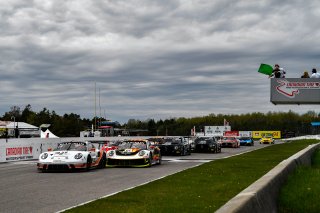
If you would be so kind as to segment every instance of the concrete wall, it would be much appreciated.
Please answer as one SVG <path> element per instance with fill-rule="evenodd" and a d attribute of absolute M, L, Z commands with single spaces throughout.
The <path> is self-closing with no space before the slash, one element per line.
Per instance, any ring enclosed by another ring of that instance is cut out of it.
<path fill-rule="evenodd" d="M 241 192 L 219 209 L 215 212 L 220 213 L 231 213 L 235 212 L 240 213 L 256 212 L 263 213 L 268 213 L 277 212 L 277 201 L 279 193 L 280 188 L 287 178 L 288 174 L 292 172 L 298 165 L 311 165 L 311 157 L 315 150 L 320 147 L 320 143 L 311 145 L 304 149 L 287 159 L 283 161 L 265 175 Z"/>
<path fill-rule="evenodd" d="M 84 137 L 78 138 L 80 137 L 70 138 L 72 137 L 66 138 L 18 138 L 0 139 L 0 162 L 27 160 L 38 159 L 39 155 L 43 152 L 48 150 L 48 148 L 55 148 L 59 142 L 76 141 L 107 141 L 120 140 L 130 138 L 150 138 L 148 137 L 137 137 L 129 136 L 127 137 Z"/>

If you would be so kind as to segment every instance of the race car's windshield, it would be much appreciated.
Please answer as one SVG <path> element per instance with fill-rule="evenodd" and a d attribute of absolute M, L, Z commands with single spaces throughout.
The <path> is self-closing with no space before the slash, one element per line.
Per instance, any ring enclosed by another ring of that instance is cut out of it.
<path fill-rule="evenodd" d="M 56 151 L 68 151 L 66 150 L 73 151 L 87 151 L 87 147 L 85 143 L 60 143 L 56 149 L 53 150 Z"/>
<path fill-rule="evenodd" d="M 203 144 L 210 143 L 211 139 L 209 138 L 197 138 L 195 141 L 196 144 Z"/>
<path fill-rule="evenodd" d="M 133 148 L 146 149 L 147 147 L 146 143 L 144 142 L 124 142 L 120 144 L 118 148 L 121 149 L 128 149 Z"/>
<path fill-rule="evenodd" d="M 235 137 L 224 137 L 223 140 L 235 140 Z"/>
<path fill-rule="evenodd" d="M 165 138 L 165 143 L 164 144 L 166 145 L 177 144 L 181 143 L 181 139 L 175 138 L 167 138 L 166 140 Z"/>
<path fill-rule="evenodd" d="M 155 143 L 156 144 L 160 144 L 164 142 L 164 139 L 162 138 L 149 138 L 148 140 Z"/>
<path fill-rule="evenodd" d="M 250 137 L 241 137 L 240 140 L 250 140 Z"/>

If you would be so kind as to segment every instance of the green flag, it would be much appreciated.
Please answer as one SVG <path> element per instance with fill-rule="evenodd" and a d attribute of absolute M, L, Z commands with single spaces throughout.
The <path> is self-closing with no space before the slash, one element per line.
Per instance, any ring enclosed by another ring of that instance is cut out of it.
<path fill-rule="evenodd" d="M 273 67 L 271 65 L 265 64 L 261 64 L 259 68 L 258 72 L 268 75 L 271 75 L 273 70 Z"/>

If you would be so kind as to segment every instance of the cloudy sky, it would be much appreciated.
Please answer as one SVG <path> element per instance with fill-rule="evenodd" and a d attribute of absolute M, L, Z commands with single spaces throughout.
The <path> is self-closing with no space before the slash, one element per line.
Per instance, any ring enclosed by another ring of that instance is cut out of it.
<path fill-rule="evenodd" d="M 301 113 L 311 110 L 319 111 L 317 105 L 275 105 L 270 102 L 270 81 L 267 76 L 257 72 L 260 63 L 274 64 L 278 63 L 287 70 L 287 77 L 291 78 L 300 77 L 304 70 L 310 71 L 314 66 L 320 70 L 320 1 L 286 0 L 217 0 L 213 1 L 195 0 L 110 0 L 102 1 L 80 0 L 11 0 L 0 2 L 0 116 L 9 111 L 11 106 L 18 106 L 22 109 L 29 103 L 37 113 L 45 107 L 61 115 L 72 112 L 79 114 L 83 118 L 92 118 L 95 114 L 123 123 L 132 118 L 143 120 L 150 118 L 159 119 L 202 116 L 210 114 L 236 114 L 256 112 L 286 112 L 290 110 Z"/>

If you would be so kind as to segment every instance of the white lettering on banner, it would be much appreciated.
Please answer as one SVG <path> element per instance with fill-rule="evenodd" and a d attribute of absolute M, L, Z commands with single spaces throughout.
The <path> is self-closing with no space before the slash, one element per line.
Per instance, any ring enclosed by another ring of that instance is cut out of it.
<path fill-rule="evenodd" d="M 6 148 L 6 156 L 22 155 L 32 155 L 32 147 L 17 147 L 13 148 Z"/>

